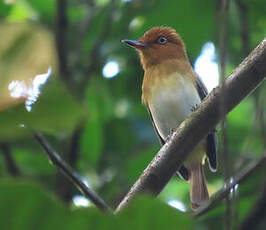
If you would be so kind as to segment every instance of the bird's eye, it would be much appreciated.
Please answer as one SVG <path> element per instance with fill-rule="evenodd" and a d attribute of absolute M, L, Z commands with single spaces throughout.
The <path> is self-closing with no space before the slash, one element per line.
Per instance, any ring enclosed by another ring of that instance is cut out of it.
<path fill-rule="evenodd" d="M 167 43 L 167 38 L 165 37 L 159 37 L 157 41 L 158 41 L 158 43 L 162 45 Z"/>

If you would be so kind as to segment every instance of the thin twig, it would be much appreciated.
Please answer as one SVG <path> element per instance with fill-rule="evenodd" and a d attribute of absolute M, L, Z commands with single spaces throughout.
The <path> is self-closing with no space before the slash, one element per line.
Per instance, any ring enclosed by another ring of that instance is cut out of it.
<path fill-rule="evenodd" d="M 20 175 L 20 171 L 11 153 L 11 151 L 9 145 L 7 143 L 3 143 L 1 144 L 0 145 L 0 149 L 2 150 L 3 154 L 6 164 L 8 173 L 13 176 L 18 176 Z"/>
<path fill-rule="evenodd" d="M 78 159 L 80 147 L 80 139 L 82 132 L 83 127 L 83 122 L 79 122 L 77 126 L 75 128 L 70 139 L 64 140 L 63 140 L 61 144 L 63 147 L 61 150 L 64 157 L 65 162 L 68 164 L 74 169 L 76 168 L 76 164 Z M 75 190 L 76 188 L 64 175 L 58 171 L 56 174 L 55 179 L 55 187 L 58 194 L 65 202 L 71 202 L 73 196 L 77 191 Z"/>
<path fill-rule="evenodd" d="M 228 13 L 230 1 L 228 0 L 222 0 L 221 3 L 222 3 L 221 12 L 221 24 L 222 22 L 221 28 L 220 51 L 220 68 L 222 83 L 222 88 L 221 86 L 222 91 L 224 91 L 224 87 L 226 74 L 226 70 L 227 48 L 228 33 L 227 29 L 228 17 Z M 221 156 L 222 154 L 224 180 L 226 187 L 229 187 L 230 183 L 228 179 L 231 173 L 230 172 L 230 162 L 228 156 L 229 149 L 226 127 L 227 122 L 225 117 L 222 121 L 221 128 L 222 126 L 222 151 Z M 225 223 L 226 229 L 229 230 L 231 229 L 232 221 L 231 222 L 232 211 L 232 207 L 230 197 L 226 197 L 226 202 Z M 223 114 L 225 109 L 224 102 L 227 100 L 223 97 L 221 97 L 220 109 L 222 114 Z M 226 98 L 227 95 L 223 93 L 223 94 Z"/>
<path fill-rule="evenodd" d="M 238 9 L 239 17 L 240 31 L 240 35 L 242 42 L 242 52 L 244 57 L 248 55 L 250 51 L 250 44 L 249 27 L 248 12 L 248 8 L 246 2 L 242 0 L 236 0 L 236 4 Z"/>
<path fill-rule="evenodd" d="M 259 45 L 234 71 L 226 80 L 224 85 L 223 95 L 220 86 L 214 89 L 199 106 L 197 110 L 192 113 L 178 128 L 156 155 L 146 169 L 135 183 L 116 209 L 116 213 L 120 211 L 124 208 L 140 193 L 147 192 L 155 195 L 159 194 L 171 178 L 180 167 L 188 155 L 194 148 L 208 133 L 212 131 L 219 121 L 238 104 L 264 80 L 266 75 L 266 37 Z M 221 114 L 219 110 L 220 106 L 220 99 L 225 94 L 230 96 L 230 98 L 226 97 L 224 105 L 225 109 L 224 114 Z"/>
<path fill-rule="evenodd" d="M 231 181 L 230 186 L 227 187 L 220 190 L 216 193 L 214 194 L 210 200 L 207 205 L 199 209 L 193 216 L 197 217 L 201 216 L 215 207 L 218 203 L 229 195 L 231 189 L 233 189 L 236 185 L 241 183 L 246 179 L 255 171 L 260 168 L 265 167 L 266 163 L 266 154 L 264 153 L 262 157 L 259 159 L 252 162 L 247 166 L 243 169 L 237 170 L 238 172 L 235 176 Z"/>
<path fill-rule="evenodd" d="M 74 60 L 74 65 L 80 65 L 82 61 L 81 60 L 83 48 L 82 44 L 83 45 L 86 33 L 89 33 L 90 28 L 93 21 L 92 19 L 95 17 L 96 8 L 94 0 L 86 1 L 86 2 L 84 7 L 86 11 L 86 13 L 82 21 L 81 20 L 77 26 L 77 35 L 75 38 L 74 44 L 73 47 L 75 47 L 75 48 L 74 53 L 75 51 L 76 60 Z"/>
<path fill-rule="evenodd" d="M 240 35 L 242 43 L 242 49 L 243 57 L 247 56 L 250 51 L 250 38 L 249 23 L 248 16 L 249 10 L 246 2 L 242 0 L 236 0 L 236 5 L 238 10 L 239 18 L 239 27 Z M 256 128 L 260 130 L 262 143 L 264 145 L 264 149 L 266 146 L 266 130 L 264 118 L 264 109 L 265 105 L 263 104 L 263 100 L 260 99 L 263 97 L 260 93 L 263 92 L 264 88 L 260 89 L 262 90 L 258 90 L 253 94 L 254 104 L 255 114 L 254 125 Z M 252 129 L 248 137 L 252 137 L 256 131 L 256 129 Z M 251 140 L 253 138 L 247 138 Z"/>
<path fill-rule="evenodd" d="M 56 29 L 55 33 L 57 50 L 59 62 L 59 69 L 60 75 L 65 82 L 66 80 L 68 84 L 69 82 L 68 76 L 67 57 L 68 57 L 67 52 L 67 35 L 68 21 L 67 14 L 68 0 L 57 0 L 55 21 Z"/>
<path fill-rule="evenodd" d="M 97 208 L 105 212 L 110 212 L 111 209 L 105 203 L 102 199 L 102 198 L 98 196 L 95 192 L 84 183 L 78 173 L 71 168 L 56 152 L 52 149 L 47 141 L 42 134 L 33 131 L 33 134 L 37 141 L 38 141 L 45 151 L 49 158 L 57 168 L 63 172 L 84 194 Z"/>
<path fill-rule="evenodd" d="M 86 77 L 81 80 L 81 85 L 80 83 L 81 88 L 87 85 L 90 79 L 91 78 L 87 75 L 91 76 L 94 72 L 99 70 L 99 69 L 104 63 L 104 58 L 100 58 L 100 50 L 104 41 L 111 31 L 113 20 L 114 14 L 114 10 L 116 9 L 118 2 L 117 0 L 111 0 L 107 6 L 103 9 L 103 12 L 108 12 L 106 16 L 105 15 L 104 23 L 102 27 L 100 32 L 95 40 L 95 41 L 89 54 L 89 55 L 86 67 L 87 72 L 85 76 Z M 91 32 L 94 33 L 94 31 Z"/>
<path fill-rule="evenodd" d="M 83 123 L 82 123 L 78 125 L 73 132 L 70 142 L 70 149 L 68 153 L 69 162 L 70 166 L 75 168 L 79 155 L 80 149 L 80 141 L 84 126 L 83 127 Z"/>

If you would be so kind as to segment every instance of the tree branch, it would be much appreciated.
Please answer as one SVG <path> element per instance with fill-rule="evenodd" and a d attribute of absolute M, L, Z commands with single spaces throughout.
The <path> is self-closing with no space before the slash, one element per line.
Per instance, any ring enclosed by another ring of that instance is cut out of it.
<path fill-rule="evenodd" d="M 229 195 L 231 189 L 232 189 L 238 184 L 239 184 L 249 177 L 253 172 L 260 168 L 265 167 L 266 163 L 266 155 L 264 152 L 263 155 L 260 159 L 252 161 L 249 165 L 242 169 L 236 171 L 238 172 L 232 180 L 231 178 L 232 183 L 230 183 L 230 186 L 223 188 L 219 191 L 214 194 L 206 206 L 205 206 L 201 208 L 195 213 L 195 217 L 198 217 L 204 214 L 212 209 L 223 199 Z"/>
<path fill-rule="evenodd" d="M 63 172 L 84 194 L 98 209 L 105 212 L 109 212 L 111 210 L 99 196 L 90 188 L 84 183 L 80 177 L 77 172 L 76 172 L 58 155 L 49 145 L 45 138 L 39 133 L 33 131 L 33 134 L 37 141 L 38 141 L 45 151 L 49 158 L 57 168 Z"/>
<path fill-rule="evenodd" d="M 221 86 L 214 89 L 199 106 L 197 110 L 190 115 L 179 127 L 177 131 L 173 134 L 168 142 L 162 147 L 119 205 L 115 211 L 118 212 L 125 208 L 132 199 L 137 195 L 141 193 L 146 192 L 156 195 L 159 194 L 174 174 L 179 168 L 188 155 L 200 141 L 203 138 L 210 132 L 211 132 L 217 123 L 261 83 L 264 79 L 266 75 L 266 37 L 259 45 L 233 72 L 226 80 L 222 91 Z M 224 104 L 224 110 L 221 114 L 220 107 L 220 98 L 225 95 L 230 95 L 230 97 L 225 97 Z"/>

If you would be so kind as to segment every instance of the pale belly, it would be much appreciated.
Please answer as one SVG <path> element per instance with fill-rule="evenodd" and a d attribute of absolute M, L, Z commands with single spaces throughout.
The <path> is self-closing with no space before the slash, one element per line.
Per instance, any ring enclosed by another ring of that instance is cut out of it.
<path fill-rule="evenodd" d="M 185 119 L 192 111 L 193 106 L 200 104 L 200 98 L 195 87 L 191 81 L 191 83 L 185 82 L 182 78 L 181 80 L 176 81 L 171 85 L 167 85 L 167 87 L 160 87 L 156 89 L 152 95 L 152 99 L 149 104 L 149 107 L 156 127 L 161 137 L 165 140 L 172 130 L 177 128 Z"/>

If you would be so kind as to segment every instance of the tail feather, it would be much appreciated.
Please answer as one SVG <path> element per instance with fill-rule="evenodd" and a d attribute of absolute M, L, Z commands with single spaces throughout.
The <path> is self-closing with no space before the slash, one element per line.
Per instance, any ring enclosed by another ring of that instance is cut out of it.
<path fill-rule="evenodd" d="M 191 187 L 190 191 L 190 195 L 191 205 L 192 209 L 195 210 L 204 203 L 209 200 L 209 196 L 206 184 L 206 181 L 204 172 L 203 167 L 201 163 L 196 163 L 198 164 L 193 165 L 193 167 L 190 167 L 190 179 L 189 179 Z"/>

